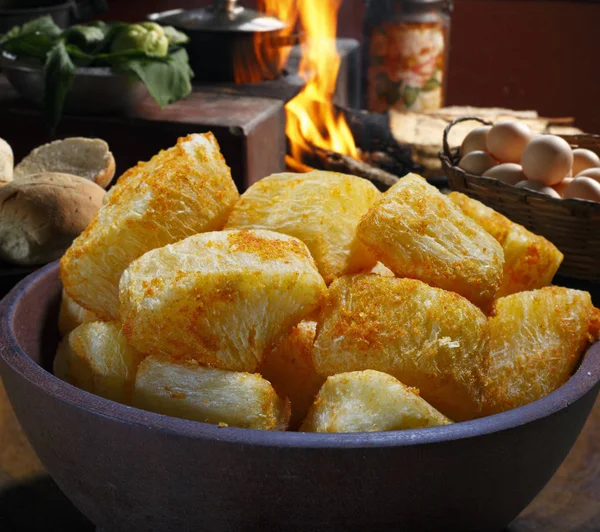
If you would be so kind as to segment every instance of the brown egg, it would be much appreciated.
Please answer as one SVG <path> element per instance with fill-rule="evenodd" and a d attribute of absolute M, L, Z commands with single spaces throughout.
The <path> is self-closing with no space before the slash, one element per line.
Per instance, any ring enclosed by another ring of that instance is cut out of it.
<path fill-rule="evenodd" d="M 518 164 L 514 163 L 504 163 L 495 166 L 487 170 L 483 175 L 487 177 L 495 178 L 507 184 L 514 185 L 526 179 L 522 171 L 522 167 Z"/>
<path fill-rule="evenodd" d="M 567 186 L 572 182 L 574 178 L 572 177 L 565 177 L 561 182 L 556 185 L 555 185 L 551 188 L 554 188 L 561 197 L 563 197 Z"/>
<path fill-rule="evenodd" d="M 573 198 L 583 199 L 598 202 L 600 202 L 600 183 L 588 177 L 576 177 L 567 187 L 563 197 L 564 199 Z"/>
<path fill-rule="evenodd" d="M 541 135 L 531 140 L 525 149 L 522 156 L 521 163 L 525 176 L 530 180 L 538 181 L 548 186 L 559 184 L 565 177 L 571 176 L 573 161 L 573 153 L 568 143 L 563 139 L 554 135 Z"/>
<path fill-rule="evenodd" d="M 525 148 L 531 140 L 532 134 L 531 130 L 526 124 L 514 121 L 502 121 L 494 125 L 488 134 L 487 141 L 487 151 L 502 163 L 520 163 L 522 154 Z"/>
<path fill-rule="evenodd" d="M 586 170 L 590 168 L 596 168 L 600 167 L 600 158 L 597 154 L 590 150 L 584 149 L 574 149 L 573 152 L 573 175 L 576 176 Z"/>
<path fill-rule="evenodd" d="M 597 181 L 600 182 L 600 168 L 589 168 L 585 170 L 584 170 L 580 173 L 575 175 L 577 176 L 575 177 L 588 177 Z"/>
<path fill-rule="evenodd" d="M 547 186 L 537 181 L 527 180 L 516 184 L 515 186 L 518 188 L 526 188 L 526 189 L 542 193 L 555 198 L 561 198 L 557 191 L 551 187 Z"/>
<path fill-rule="evenodd" d="M 460 152 L 463 157 L 467 154 L 476 151 L 487 151 L 487 136 L 492 127 L 493 126 L 481 126 L 483 127 L 478 127 L 469 132 L 462 143 Z"/>
<path fill-rule="evenodd" d="M 479 176 L 481 175 L 489 169 L 497 164 L 496 160 L 487 153 L 483 151 L 473 151 L 464 156 L 460 161 L 458 166 L 466 172 L 472 174 Z"/>

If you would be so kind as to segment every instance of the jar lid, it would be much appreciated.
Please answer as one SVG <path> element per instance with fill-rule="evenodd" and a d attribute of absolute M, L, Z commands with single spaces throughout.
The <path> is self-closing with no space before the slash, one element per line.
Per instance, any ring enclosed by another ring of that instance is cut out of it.
<path fill-rule="evenodd" d="M 239 32 L 248 33 L 277 31 L 287 27 L 285 23 L 275 17 L 269 16 L 254 10 L 245 8 L 237 5 L 237 0 L 214 0 L 213 5 L 209 7 L 188 10 L 178 9 L 152 14 L 148 18 L 153 21 L 165 25 L 171 25 L 183 30 L 219 32 Z"/>

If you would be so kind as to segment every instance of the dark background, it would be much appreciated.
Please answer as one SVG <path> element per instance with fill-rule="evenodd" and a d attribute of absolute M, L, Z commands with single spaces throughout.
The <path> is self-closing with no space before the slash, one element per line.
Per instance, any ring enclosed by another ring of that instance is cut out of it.
<path fill-rule="evenodd" d="M 536 109 L 541 115 L 554 117 L 571 116 L 576 117 L 576 125 L 591 133 L 600 133 L 600 1 L 498 0 L 454 0 L 455 8 L 452 19 L 450 65 L 447 98 L 447 105 L 501 106 L 516 109 Z M 111 11 L 102 17 L 108 19 L 134 21 L 142 19 L 150 12 L 182 7 L 197 7 L 208 4 L 211 0 L 107 0 Z M 344 0 L 339 15 L 339 35 L 361 39 L 364 10 L 363 0 Z M 241 4 L 248 7 L 255 6 L 257 0 L 240 0 Z"/>

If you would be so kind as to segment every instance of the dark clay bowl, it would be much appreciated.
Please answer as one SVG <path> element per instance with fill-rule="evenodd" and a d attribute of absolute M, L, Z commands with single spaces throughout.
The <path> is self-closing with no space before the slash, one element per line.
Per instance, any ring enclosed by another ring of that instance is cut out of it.
<path fill-rule="evenodd" d="M 429 429 L 365 434 L 310 434 L 265 432 L 215 426 L 167 417 L 124 406 L 87 393 L 62 382 L 48 372 L 57 342 L 56 320 L 61 287 L 56 262 L 34 273 L 17 286 L 0 304 L 0 368 L 4 383 L 17 415 L 36 452 L 61 489 L 89 519 L 104 531 L 274 531 L 481 530 L 501 530 L 525 508 L 556 471 L 577 437 L 593 405 L 600 386 L 600 344 L 591 348 L 577 373 L 562 388 L 535 403 L 489 418 Z"/>

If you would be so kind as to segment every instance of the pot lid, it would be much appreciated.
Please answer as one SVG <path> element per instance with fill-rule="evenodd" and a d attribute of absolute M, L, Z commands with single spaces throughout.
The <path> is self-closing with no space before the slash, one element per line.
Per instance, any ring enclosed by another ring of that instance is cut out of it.
<path fill-rule="evenodd" d="M 237 5 L 237 0 L 213 0 L 213 5 L 207 8 L 189 9 L 178 9 L 150 15 L 149 19 L 164 25 L 172 25 L 184 30 L 197 31 L 224 32 L 242 32 L 246 33 L 278 31 L 286 27 L 285 23 L 275 17 L 269 16 L 254 10 L 245 8 Z"/>

